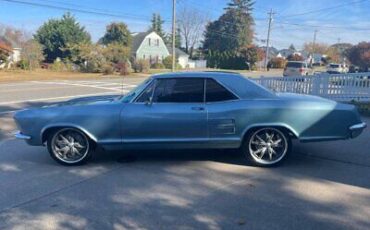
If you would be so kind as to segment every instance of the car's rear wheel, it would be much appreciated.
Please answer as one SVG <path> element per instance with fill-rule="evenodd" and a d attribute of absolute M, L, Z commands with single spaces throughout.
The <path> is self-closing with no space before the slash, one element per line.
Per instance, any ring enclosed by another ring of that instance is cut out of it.
<path fill-rule="evenodd" d="M 291 140 L 287 132 L 284 131 L 277 128 L 269 127 L 262 127 L 254 130 L 247 135 L 243 144 L 242 149 L 243 153 L 249 161 L 255 165 L 267 167 L 276 165 L 282 163 L 287 156 L 291 150 Z"/>
<path fill-rule="evenodd" d="M 48 150 L 52 158 L 61 164 L 66 165 L 78 165 L 83 164 L 87 162 L 91 156 L 92 148 L 91 149 L 92 144 L 88 137 L 84 133 L 77 129 L 73 128 L 63 128 L 58 130 L 52 134 L 48 137 L 47 144 Z"/>

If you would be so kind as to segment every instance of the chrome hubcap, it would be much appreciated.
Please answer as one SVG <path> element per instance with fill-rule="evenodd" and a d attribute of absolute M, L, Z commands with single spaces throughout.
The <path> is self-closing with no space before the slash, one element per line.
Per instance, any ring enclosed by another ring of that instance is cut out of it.
<path fill-rule="evenodd" d="M 52 140 L 52 149 L 55 156 L 62 161 L 68 163 L 75 163 L 83 159 L 87 155 L 89 148 L 89 143 L 85 135 L 78 131 L 73 129 L 62 129 L 55 134 Z"/>
<path fill-rule="evenodd" d="M 282 159 L 286 154 L 288 147 L 288 143 L 286 138 L 284 134 L 280 131 L 276 129 L 272 128 L 264 128 L 266 129 L 261 129 L 255 132 L 252 136 L 250 140 L 249 147 L 249 151 L 252 156 L 258 163 L 265 164 L 272 164 L 276 163 Z"/>

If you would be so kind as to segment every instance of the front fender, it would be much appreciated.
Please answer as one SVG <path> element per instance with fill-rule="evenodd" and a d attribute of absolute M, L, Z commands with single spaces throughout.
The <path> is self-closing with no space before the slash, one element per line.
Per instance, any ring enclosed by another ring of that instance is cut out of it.
<path fill-rule="evenodd" d="M 97 138 L 91 132 L 84 128 L 79 125 L 72 123 L 54 123 L 56 124 L 51 124 L 46 126 L 42 128 L 40 135 L 40 139 L 42 144 L 46 141 L 48 131 L 52 129 L 67 128 L 74 128 L 79 130 L 85 133 L 89 138 L 95 142 L 97 142 Z"/>

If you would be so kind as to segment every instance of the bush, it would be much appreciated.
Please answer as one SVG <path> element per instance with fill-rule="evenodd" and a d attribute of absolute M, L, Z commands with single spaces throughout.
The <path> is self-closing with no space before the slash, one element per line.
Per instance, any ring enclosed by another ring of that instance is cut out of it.
<path fill-rule="evenodd" d="M 287 61 L 283 58 L 279 57 L 274 57 L 276 58 L 272 58 L 269 62 L 269 63 L 272 69 L 273 68 L 285 68 L 286 62 Z"/>
<path fill-rule="evenodd" d="M 165 68 L 170 69 L 172 68 L 172 59 L 173 61 L 172 56 L 166 56 L 168 57 L 164 58 L 162 62 L 165 67 Z"/>
<path fill-rule="evenodd" d="M 114 72 L 114 67 L 110 64 L 105 64 L 102 68 L 102 73 L 105 75 L 112 75 Z"/>
<path fill-rule="evenodd" d="M 50 69 L 53 71 L 65 71 L 66 69 L 65 64 L 61 61 L 58 59 L 57 59 L 53 62 L 54 63 L 50 65 Z"/>
<path fill-rule="evenodd" d="M 104 67 L 108 65 L 110 65 L 109 64 L 103 56 L 99 54 L 94 55 L 96 56 L 92 56 L 87 59 L 81 66 L 81 70 L 84 72 L 93 73 L 101 73 L 104 71 Z"/>
<path fill-rule="evenodd" d="M 164 64 L 160 63 L 155 63 L 151 65 L 151 68 L 154 69 L 165 69 L 166 68 Z"/>
<path fill-rule="evenodd" d="M 181 70 L 182 68 L 182 66 L 178 63 L 176 63 L 176 67 L 174 67 L 178 70 Z M 171 67 L 172 69 L 172 64 Z"/>
<path fill-rule="evenodd" d="M 115 65 L 115 69 L 121 74 L 119 75 L 127 75 L 132 71 L 131 68 L 131 63 L 128 61 L 123 61 L 125 62 L 120 62 Z"/>
<path fill-rule="evenodd" d="M 27 61 L 23 60 L 22 60 L 17 63 L 17 67 L 23 70 L 29 70 L 30 68 L 29 63 Z"/>
<path fill-rule="evenodd" d="M 150 67 L 149 61 L 144 59 L 138 59 L 140 60 L 136 60 L 133 66 L 134 71 L 137 73 L 142 73 L 140 72 L 147 73 L 149 71 Z"/>

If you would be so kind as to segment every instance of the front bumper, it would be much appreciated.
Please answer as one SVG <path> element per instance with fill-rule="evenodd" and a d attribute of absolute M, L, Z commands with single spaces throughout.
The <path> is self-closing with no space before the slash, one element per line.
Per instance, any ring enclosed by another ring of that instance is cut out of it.
<path fill-rule="evenodd" d="M 23 134 L 19 131 L 15 132 L 14 136 L 18 139 L 26 140 L 30 140 L 31 138 L 31 136 Z"/>
<path fill-rule="evenodd" d="M 354 138 L 360 135 L 362 132 L 367 126 L 367 124 L 363 122 L 358 124 L 352 125 L 349 129 L 351 134 L 351 138 Z"/>

